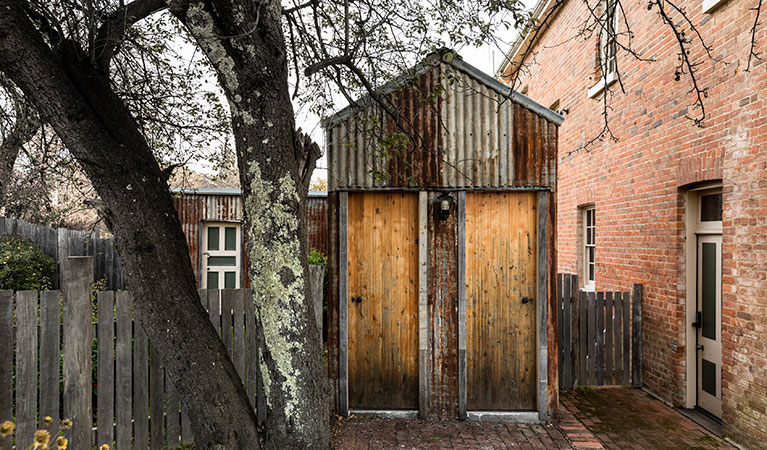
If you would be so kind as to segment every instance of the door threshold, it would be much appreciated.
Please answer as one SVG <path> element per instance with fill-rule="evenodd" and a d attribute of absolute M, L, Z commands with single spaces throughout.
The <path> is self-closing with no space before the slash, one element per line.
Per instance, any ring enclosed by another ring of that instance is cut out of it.
<path fill-rule="evenodd" d="M 467 418 L 470 420 L 488 422 L 509 422 L 531 424 L 536 424 L 541 422 L 538 411 L 467 411 Z"/>
<path fill-rule="evenodd" d="M 349 416 L 372 417 L 399 419 L 414 419 L 419 417 L 419 410 L 381 410 L 359 409 L 350 409 L 348 412 Z"/>
<path fill-rule="evenodd" d="M 683 415 L 710 432 L 720 438 L 723 438 L 722 429 L 722 423 L 721 419 L 697 407 L 693 409 L 681 408 L 674 408 Z"/>

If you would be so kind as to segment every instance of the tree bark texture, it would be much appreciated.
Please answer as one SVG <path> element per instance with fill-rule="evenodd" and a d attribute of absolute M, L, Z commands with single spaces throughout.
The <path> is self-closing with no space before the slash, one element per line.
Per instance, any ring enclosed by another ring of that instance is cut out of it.
<path fill-rule="evenodd" d="M 259 334 L 259 404 L 265 404 L 265 447 L 280 449 L 330 448 L 329 386 L 322 361 L 321 342 L 308 292 L 304 210 L 309 178 L 319 153 L 316 145 L 307 145 L 306 139 L 295 131 L 294 114 L 289 94 L 287 60 L 281 21 L 282 4 L 275 0 L 260 2 L 241 2 L 236 0 L 180 1 L 170 2 L 170 11 L 181 20 L 209 58 L 229 101 L 245 206 L 245 227 L 251 284 L 254 288 Z"/>
<path fill-rule="evenodd" d="M 234 367 L 198 299 L 186 242 L 163 175 L 146 142 L 124 104 L 110 87 L 107 75 L 95 67 L 76 43 L 63 41 L 55 50 L 50 48 L 28 18 L 19 0 L 0 0 L 0 68 L 24 93 L 55 131 L 85 170 L 104 204 L 103 215 L 116 240 L 116 244 L 136 306 L 136 317 L 152 342 L 174 382 L 191 421 L 198 449 L 246 449 L 259 447 L 256 420 L 244 388 Z"/>

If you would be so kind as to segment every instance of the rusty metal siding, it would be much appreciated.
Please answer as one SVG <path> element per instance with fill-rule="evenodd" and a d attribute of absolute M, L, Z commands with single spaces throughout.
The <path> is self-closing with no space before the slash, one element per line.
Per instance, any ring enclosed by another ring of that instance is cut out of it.
<path fill-rule="evenodd" d="M 558 126 L 543 107 L 518 94 L 504 93 L 500 83 L 483 79 L 447 64 L 433 63 L 431 68 L 418 76 L 413 83 L 404 88 L 385 94 L 401 118 L 396 122 L 386 115 L 378 105 L 370 104 L 355 114 L 345 113 L 328 123 L 327 136 L 330 190 L 347 190 L 377 188 L 438 188 L 443 187 L 473 189 L 534 187 L 556 189 L 556 131 Z M 412 136 L 412 145 L 400 150 L 382 146 L 379 138 L 391 138 L 396 132 Z M 438 89 L 442 90 L 439 96 L 432 96 Z"/>
<path fill-rule="evenodd" d="M 200 266 L 201 221 L 233 221 L 242 222 L 242 203 L 239 195 L 214 195 L 180 194 L 173 197 L 173 201 L 186 238 L 193 269 L 197 278 Z M 249 280 L 247 276 L 247 267 L 246 252 L 243 252 L 242 266 L 243 270 L 243 287 L 249 287 Z"/>
<path fill-rule="evenodd" d="M 457 215 L 454 210 L 447 220 L 439 220 L 436 204 L 440 193 L 433 192 L 429 194 L 428 207 L 428 262 L 429 266 L 427 303 L 429 320 L 428 336 L 429 360 L 430 369 L 429 376 L 428 417 L 453 418 L 458 416 L 458 280 Z M 454 209 L 457 202 L 457 195 L 453 194 L 454 198 Z"/>
<path fill-rule="evenodd" d="M 311 252 L 314 249 L 321 251 L 324 255 L 328 254 L 328 197 L 307 197 L 306 210 L 306 223 L 307 245 L 307 251 Z"/>

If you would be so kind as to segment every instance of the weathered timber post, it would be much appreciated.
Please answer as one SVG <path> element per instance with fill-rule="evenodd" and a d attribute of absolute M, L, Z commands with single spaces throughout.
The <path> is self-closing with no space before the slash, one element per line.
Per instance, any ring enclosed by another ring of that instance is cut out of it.
<path fill-rule="evenodd" d="M 643 284 L 633 284 L 632 317 L 632 383 L 634 387 L 643 387 L 642 372 L 642 314 Z"/>
<path fill-rule="evenodd" d="M 93 278 L 93 257 L 69 257 L 64 262 L 62 269 L 62 290 L 64 299 L 63 354 L 64 402 L 64 417 L 70 419 L 73 423 L 70 433 L 70 443 L 72 448 L 91 448 L 92 407 L 91 377 L 92 373 L 91 350 L 92 335 L 91 316 L 91 285 Z"/>
<path fill-rule="evenodd" d="M 308 275 L 310 295 L 314 306 L 314 311 L 320 338 L 322 340 L 323 330 L 323 325 L 322 321 L 323 317 L 323 308 L 324 288 L 323 284 L 325 269 L 325 267 L 317 265 L 309 265 Z"/>

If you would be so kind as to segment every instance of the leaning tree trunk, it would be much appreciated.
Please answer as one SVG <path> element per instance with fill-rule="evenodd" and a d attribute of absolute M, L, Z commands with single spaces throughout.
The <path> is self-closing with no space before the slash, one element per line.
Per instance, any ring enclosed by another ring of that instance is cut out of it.
<path fill-rule="evenodd" d="M 45 43 L 16 0 L 0 0 L 0 67 L 35 105 L 85 170 L 104 204 L 102 212 L 113 233 L 130 289 L 133 294 L 137 318 L 151 340 L 153 355 L 159 355 L 174 382 L 191 421 L 198 449 L 238 449 L 259 448 L 256 419 L 238 374 L 199 301 L 185 239 L 163 175 L 147 144 L 125 106 L 110 87 L 107 77 L 90 64 L 90 59 L 73 43 L 62 42 L 56 53 Z"/>
<path fill-rule="evenodd" d="M 281 2 L 273 0 L 260 3 L 220 0 L 209 2 L 190 2 L 179 0 L 170 2 L 170 9 L 185 25 L 209 58 L 229 101 L 244 199 L 249 273 L 254 290 L 259 330 L 259 398 L 265 405 L 266 448 L 282 449 L 328 448 L 330 444 L 330 421 L 327 379 L 322 361 L 321 341 L 307 292 L 307 270 L 304 213 L 309 178 L 319 153 L 316 145 L 303 145 L 306 141 L 295 132 L 294 114 L 289 94 L 286 52 L 281 25 Z"/>

